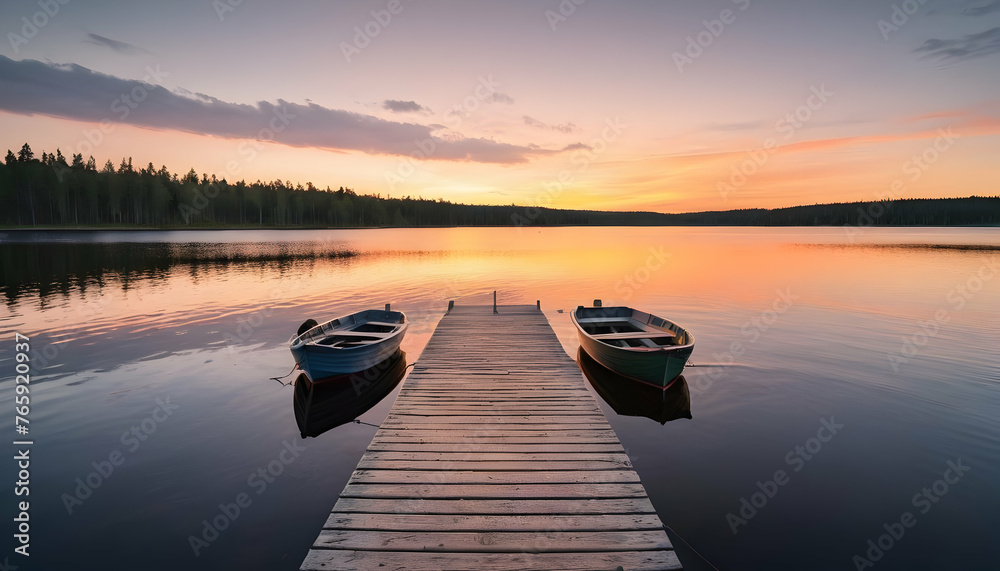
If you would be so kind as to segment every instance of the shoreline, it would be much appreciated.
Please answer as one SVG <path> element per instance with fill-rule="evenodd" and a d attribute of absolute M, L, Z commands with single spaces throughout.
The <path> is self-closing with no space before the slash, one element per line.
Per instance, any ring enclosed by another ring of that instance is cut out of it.
<path fill-rule="evenodd" d="M 104 231 L 230 231 L 275 230 L 283 231 L 304 230 L 374 230 L 397 229 L 440 229 L 463 228 L 514 228 L 531 229 L 554 228 L 743 228 L 836 228 L 853 227 L 858 225 L 771 225 L 749 224 L 643 224 L 633 225 L 611 224 L 568 224 L 564 225 L 536 225 L 528 226 L 506 225 L 449 225 L 334 227 L 316 226 L 220 226 L 198 227 L 176 226 L 24 226 L 7 227 L 0 226 L 0 232 L 20 232 L 77 231 L 81 232 Z M 866 229 L 883 228 L 1000 228 L 1000 224 L 953 224 L 951 225 L 870 225 L 860 226 Z"/>

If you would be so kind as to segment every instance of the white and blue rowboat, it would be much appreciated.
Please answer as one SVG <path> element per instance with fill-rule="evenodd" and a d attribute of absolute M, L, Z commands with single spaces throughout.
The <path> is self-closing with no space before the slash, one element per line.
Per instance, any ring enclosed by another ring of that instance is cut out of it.
<path fill-rule="evenodd" d="M 668 320 L 628 307 L 601 307 L 600 300 L 595 300 L 595 307 L 578 306 L 570 316 L 577 329 L 581 347 L 597 362 L 614 372 L 629 378 L 665 388 L 681 374 L 694 348 L 694 337 L 688 331 Z"/>
<path fill-rule="evenodd" d="M 391 311 L 388 303 L 385 310 L 366 310 L 320 324 L 310 320 L 303 324 L 296 335 L 290 339 L 289 346 L 296 363 L 315 381 L 329 377 L 363 371 L 385 360 L 397 351 L 409 325 L 403 312 Z"/>

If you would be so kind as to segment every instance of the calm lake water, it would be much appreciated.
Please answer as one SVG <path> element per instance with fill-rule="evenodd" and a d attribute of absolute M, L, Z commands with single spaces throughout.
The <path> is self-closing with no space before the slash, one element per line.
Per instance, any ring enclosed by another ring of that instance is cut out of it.
<path fill-rule="evenodd" d="M 693 331 L 698 342 L 687 371 L 692 418 L 660 423 L 606 410 L 663 521 L 719 569 L 855 569 L 872 559 L 876 570 L 995 569 L 1000 556 L 1000 358 L 1000 229 L 865 229 L 851 236 L 841 228 L 492 228 L 328 231 L 12 232 L 0 239 L 0 344 L 1 433 L 13 437 L 15 331 L 31 338 L 30 559 L 14 554 L 10 539 L 1 556 L 23 569 L 297 569 L 376 428 L 349 423 L 302 441 L 293 415 L 292 388 L 268 378 L 288 373 L 293 363 L 284 342 L 305 318 L 329 318 L 390 302 L 412 321 L 402 349 L 416 361 L 448 304 L 489 303 L 496 289 L 501 303 L 540 303 L 568 354 L 576 358 L 578 344 L 567 311 L 596 299 L 633 306 L 674 320 Z M 190 541 L 242 493 L 251 501 L 196 553 Z M 15 464 L 9 443 L 3 473 L 5 537 L 13 533 Z M 399 387 L 359 419 L 377 425 L 385 418 Z M 257 472 L 270 466 L 279 475 L 263 479 Z M 692 570 L 699 560 L 681 551 Z"/>

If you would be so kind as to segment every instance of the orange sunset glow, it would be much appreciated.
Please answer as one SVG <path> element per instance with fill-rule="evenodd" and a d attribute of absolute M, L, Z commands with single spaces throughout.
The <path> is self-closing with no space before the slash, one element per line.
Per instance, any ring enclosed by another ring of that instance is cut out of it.
<path fill-rule="evenodd" d="M 420 197 L 472 204 L 546 205 L 558 208 L 674 212 L 776 207 L 879 199 L 897 179 L 905 185 L 896 198 L 960 197 L 996 189 L 994 151 L 1000 142 L 1000 103 L 995 72 L 997 11 L 921 8 L 901 26 L 889 7 L 861 2 L 806 7 L 792 2 L 762 3 L 740 0 L 670 4 L 567 2 L 551 7 L 533 3 L 395 3 L 392 7 L 341 3 L 289 11 L 272 4 L 153 7 L 142 13 L 110 3 L 65 7 L 40 28 L 20 22 L 14 3 L 2 8 L 11 35 L 0 50 L 0 122 L 7 147 L 15 151 L 23 144 L 118 163 L 124 156 L 182 173 L 191 169 L 229 181 L 282 180 L 390 197 Z"/>

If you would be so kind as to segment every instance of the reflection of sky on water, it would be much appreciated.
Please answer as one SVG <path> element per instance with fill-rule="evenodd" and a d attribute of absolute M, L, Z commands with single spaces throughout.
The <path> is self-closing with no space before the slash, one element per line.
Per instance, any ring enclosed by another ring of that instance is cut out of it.
<path fill-rule="evenodd" d="M 293 364 L 284 343 L 305 317 L 328 318 L 390 303 L 412 322 L 402 348 L 416 361 L 449 301 L 489 304 L 496 289 L 501 303 L 540 303 L 566 350 L 575 357 L 577 344 L 567 310 L 594 300 L 633 305 L 691 328 L 699 340 L 686 376 L 693 419 L 657 425 L 644 418 L 620 416 L 604 406 L 664 520 L 719 566 L 781 566 L 793 561 L 846 564 L 880 525 L 910 508 L 910 496 L 939 477 L 946 461 L 961 456 L 975 467 L 949 497 L 935 506 L 879 566 L 899 569 L 949 565 L 948 553 L 962 552 L 973 561 L 991 560 L 990 543 L 979 535 L 1000 525 L 996 511 L 998 381 L 995 348 L 1000 345 L 1000 279 L 984 282 L 960 310 L 947 296 L 999 257 L 995 251 L 814 246 L 847 243 L 842 229 L 605 228 L 355 230 L 351 231 L 136 233 L 96 233 L 169 255 L 93 254 L 110 249 L 88 233 L 46 252 L 46 263 L 28 269 L 4 264 L 6 305 L 0 308 L 0 329 L 32 336 L 36 380 L 32 420 L 37 446 L 38 535 L 65 541 L 65 553 L 92 554 L 103 537 L 133 538 L 113 559 L 111 568 L 156 557 L 165 568 L 274 564 L 269 567 L 295 569 L 375 429 L 346 424 L 304 444 L 308 449 L 218 542 L 194 559 L 185 538 L 246 487 L 247 476 L 299 436 L 292 412 L 292 390 L 266 378 L 285 374 Z M 762 480 L 787 467 L 785 453 L 815 433 L 820 418 L 833 416 L 846 427 L 735 537 L 724 518 Z M 181 406 L 73 516 L 59 499 L 99 460 L 121 446 L 120 435 L 168 395 Z M 1000 244 L 996 229 L 897 230 L 867 230 L 863 237 L 871 243 Z M 896 374 L 887 359 L 942 309 L 948 320 Z M 378 425 L 392 404 L 392 395 L 361 418 Z M 787 311 L 770 315 L 779 290 L 798 297 Z M 27 245 L 0 242 L 3 261 Z M 185 245 L 207 237 L 231 242 L 206 248 Z M 346 259 L 309 254 L 336 250 L 358 251 Z M 60 553 L 50 552 L 48 562 L 61 566 Z M 0 396 L 9 398 L 12 385 L 4 384 Z M 223 262 L 218 252 L 240 252 Z M 279 244 L 278 235 L 301 242 Z M 281 260 L 274 252 L 297 252 Z"/>

